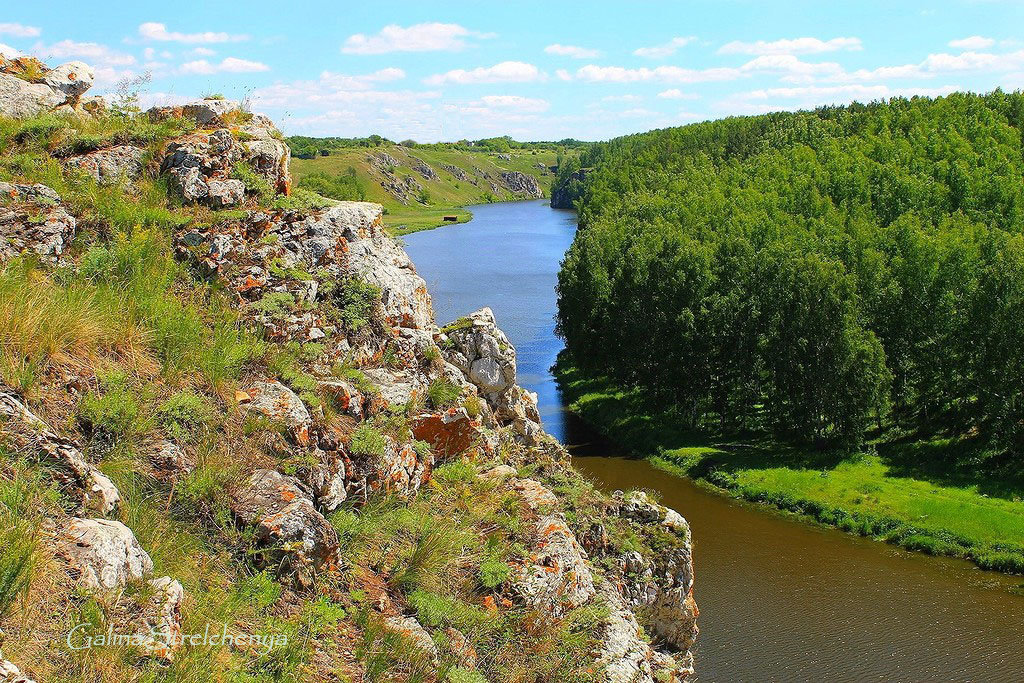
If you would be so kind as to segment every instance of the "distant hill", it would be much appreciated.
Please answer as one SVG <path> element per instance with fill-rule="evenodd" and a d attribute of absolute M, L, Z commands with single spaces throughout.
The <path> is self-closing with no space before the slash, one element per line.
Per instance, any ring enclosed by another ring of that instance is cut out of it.
<path fill-rule="evenodd" d="M 460 222 L 470 219 L 470 213 L 459 207 L 475 204 L 549 196 L 555 168 L 560 159 L 578 154 L 576 149 L 585 143 L 570 140 L 557 143 L 519 143 L 523 148 L 510 148 L 506 142 L 503 152 L 493 140 L 506 141 L 500 138 L 471 145 L 466 143 L 408 146 L 378 139 L 355 139 L 294 137 L 287 140 L 295 155 L 309 155 L 312 149 L 327 151 L 328 155 L 311 158 L 293 158 L 291 167 L 297 186 L 340 199 L 362 199 L 383 204 L 387 210 L 385 221 L 395 232 L 400 234 L 442 225 L 444 216 L 457 216 Z"/>

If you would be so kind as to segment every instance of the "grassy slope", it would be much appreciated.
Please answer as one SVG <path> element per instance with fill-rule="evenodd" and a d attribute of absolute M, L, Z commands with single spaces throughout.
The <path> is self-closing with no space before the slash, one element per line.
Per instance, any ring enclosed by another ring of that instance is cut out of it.
<path fill-rule="evenodd" d="M 724 489 L 737 496 L 799 513 L 831 526 L 928 553 L 964 557 L 984 568 L 1024 573 L 1024 482 L 962 475 L 952 466 L 937 465 L 931 470 L 922 469 L 922 462 L 943 462 L 942 456 L 969 448 L 970 444 L 946 442 L 879 444 L 877 453 L 844 459 L 833 454 L 803 451 L 769 443 L 740 443 L 721 440 L 681 429 L 671 415 L 653 412 L 638 392 L 624 392 L 605 379 L 587 377 L 563 357 L 556 371 L 573 411 L 617 443 L 665 468 Z"/>
<path fill-rule="evenodd" d="M 353 148 L 335 151 L 330 156 L 313 159 L 292 159 L 291 170 L 296 182 L 305 174 L 315 171 L 322 171 L 333 174 L 344 173 L 350 167 L 355 168 L 357 176 L 367 192 L 367 200 L 383 204 L 387 209 L 386 222 L 395 234 L 404 234 L 443 225 L 443 215 L 458 215 L 460 223 L 471 219 L 471 213 L 459 207 L 485 202 L 483 195 L 491 190 L 482 178 L 477 186 L 460 180 L 441 168 L 441 162 L 464 169 L 472 177 L 474 168 L 479 168 L 497 179 L 501 171 L 520 171 L 535 176 L 547 196 L 549 192 L 554 175 L 537 167 L 540 162 L 548 166 L 555 165 L 556 155 L 555 151 L 533 150 L 511 151 L 511 161 L 502 160 L 492 153 L 422 148 L 408 149 L 395 144 L 387 144 L 377 148 Z M 410 174 L 430 192 L 430 203 L 426 206 L 412 200 L 405 206 L 380 185 L 381 177 L 372 167 L 368 160 L 369 154 L 388 153 L 402 164 L 395 168 L 395 174 L 400 178 Z M 431 165 L 440 177 L 439 181 L 428 181 L 410 168 L 412 155 Z M 515 199 L 511 194 L 506 193 L 497 199 Z"/>

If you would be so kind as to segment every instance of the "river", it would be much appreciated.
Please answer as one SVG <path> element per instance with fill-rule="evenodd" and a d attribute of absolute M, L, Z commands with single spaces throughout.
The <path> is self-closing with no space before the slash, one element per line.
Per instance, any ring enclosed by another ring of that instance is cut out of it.
<path fill-rule="evenodd" d="M 553 210 L 541 200 L 474 206 L 472 222 L 406 236 L 406 248 L 431 290 L 438 321 L 444 323 L 487 305 L 517 350 L 520 384 L 538 393 L 544 427 L 572 449 L 575 466 L 606 490 L 644 487 L 660 492 L 662 501 L 688 518 L 695 536 L 696 594 L 701 632 L 695 651 L 698 681 L 1024 681 L 1024 598 L 1012 592 L 1023 580 L 978 570 L 966 562 L 911 553 L 887 545 L 799 522 L 768 510 L 708 492 L 689 481 L 655 469 L 646 462 L 620 457 L 614 448 L 565 411 L 549 369 L 562 346 L 554 331 L 556 274 L 575 231 L 574 212 Z"/>

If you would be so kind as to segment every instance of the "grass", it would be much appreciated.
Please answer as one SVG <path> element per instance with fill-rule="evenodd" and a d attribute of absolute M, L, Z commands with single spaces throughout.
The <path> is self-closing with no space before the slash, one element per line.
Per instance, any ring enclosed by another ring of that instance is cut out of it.
<path fill-rule="evenodd" d="M 354 178 L 366 200 L 382 204 L 387 211 L 383 221 L 394 234 L 401 235 L 451 224 L 444 216 L 457 216 L 456 223 L 464 223 L 472 218 L 471 212 L 461 207 L 493 201 L 505 201 L 516 198 L 507 192 L 492 193 L 486 180 L 479 179 L 477 185 L 458 178 L 443 168 L 442 164 L 458 167 L 472 177 L 475 168 L 485 172 L 497 181 L 502 171 L 519 171 L 535 176 L 547 196 L 550 192 L 553 175 L 538 168 L 538 164 L 555 165 L 556 152 L 525 150 L 511 152 L 511 160 L 502 159 L 491 153 L 421 148 L 407 149 L 398 145 L 389 144 L 376 148 L 355 148 L 333 151 L 330 156 L 307 159 L 292 159 L 291 170 L 297 185 L 302 186 L 303 178 L 310 176 L 314 178 L 345 176 Z M 411 196 L 408 205 L 403 205 L 380 185 L 380 176 L 372 171 L 367 156 L 384 152 L 401 162 L 393 170 L 400 179 L 410 175 L 424 187 L 428 201 L 425 205 L 417 200 L 418 196 Z M 435 170 L 439 176 L 437 180 L 427 180 L 412 169 L 412 156 L 421 159 Z M 349 169 L 353 169 L 355 175 L 351 177 Z"/>
<path fill-rule="evenodd" d="M 1024 482 L 1012 475 L 972 475 L 955 464 L 971 443 L 946 440 L 923 442 L 881 442 L 871 452 L 848 456 L 789 448 L 768 442 L 730 441 L 679 428 L 681 421 L 650 406 L 641 394 L 620 389 L 603 378 L 588 377 L 563 356 L 555 371 L 573 411 L 630 453 L 651 459 L 654 464 L 723 489 L 735 496 L 793 512 L 830 526 L 927 553 L 972 559 L 979 567 L 1024 574 Z"/>

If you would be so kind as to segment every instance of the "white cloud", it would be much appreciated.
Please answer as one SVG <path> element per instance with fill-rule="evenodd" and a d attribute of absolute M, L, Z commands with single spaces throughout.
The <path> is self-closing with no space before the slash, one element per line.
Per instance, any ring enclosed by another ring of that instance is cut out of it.
<path fill-rule="evenodd" d="M 28 37 L 36 37 L 40 35 L 41 31 L 38 27 L 23 25 L 18 23 L 0 22 L 0 35 L 8 35 L 25 38 Z"/>
<path fill-rule="evenodd" d="M 193 44 L 199 43 L 204 44 L 246 41 L 249 37 L 242 34 L 234 35 L 223 32 L 213 32 L 185 33 L 168 31 L 165 24 L 156 22 L 146 22 L 139 25 L 138 34 L 144 39 L 165 42 L 177 42 Z"/>
<path fill-rule="evenodd" d="M 742 70 L 733 68 L 713 68 L 701 70 L 688 69 L 675 66 L 660 66 L 652 69 L 645 67 L 634 69 L 617 66 L 600 66 L 591 64 L 578 69 L 575 75 L 577 79 L 589 82 L 618 82 L 623 83 L 634 82 L 659 81 L 685 83 L 693 83 L 734 80 L 745 75 Z"/>
<path fill-rule="evenodd" d="M 80 42 L 69 40 L 63 40 L 50 45 L 36 44 L 32 50 L 46 59 L 65 59 L 71 57 L 83 58 L 90 62 L 92 66 L 124 66 L 133 64 L 137 61 L 133 55 L 117 52 L 105 45 L 91 42 Z"/>
<path fill-rule="evenodd" d="M 699 95 L 684 92 L 678 89 L 673 88 L 659 92 L 657 95 L 658 98 L 680 100 L 687 100 L 698 99 Z"/>
<path fill-rule="evenodd" d="M 844 50 L 851 51 L 858 51 L 863 49 L 861 39 L 854 37 L 839 37 L 824 41 L 820 39 L 811 37 L 803 37 L 794 39 L 784 39 L 773 41 L 758 41 L 750 43 L 739 41 L 733 41 L 724 45 L 718 50 L 718 54 L 777 55 L 812 54 Z"/>
<path fill-rule="evenodd" d="M 355 102 L 378 101 L 386 103 L 399 101 L 404 102 L 415 97 L 415 94 L 373 90 L 380 83 L 391 82 L 405 77 L 405 72 L 395 68 L 388 68 L 366 74 L 352 75 L 323 71 L 318 80 L 305 80 L 276 84 L 259 88 L 252 93 L 253 100 L 269 107 L 301 107 L 318 108 L 325 105 L 348 104 Z M 440 95 L 436 92 L 424 92 L 421 97 L 432 100 Z"/>
<path fill-rule="evenodd" d="M 546 77 L 535 65 L 517 61 L 505 61 L 489 67 L 478 67 L 471 70 L 457 69 L 441 74 L 435 74 L 424 79 L 424 83 L 435 86 L 447 83 L 466 84 L 506 82 L 528 82 L 542 80 Z"/>
<path fill-rule="evenodd" d="M 0 44 L 0 55 L 3 55 L 9 58 L 14 58 L 18 57 L 23 56 L 23 53 L 11 46 L 1 43 Z"/>
<path fill-rule="evenodd" d="M 597 58 L 600 54 L 600 51 L 596 49 L 591 49 L 577 46 L 557 44 L 558 43 L 549 45 L 544 48 L 545 53 L 561 56 L 565 56 L 577 59 Z"/>
<path fill-rule="evenodd" d="M 806 62 L 791 54 L 765 55 L 756 57 L 742 66 L 741 71 L 750 72 L 776 74 L 785 82 L 796 82 L 807 81 L 824 78 L 840 78 L 846 73 L 840 64 L 833 62 Z"/>
<path fill-rule="evenodd" d="M 214 64 L 206 60 L 196 60 L 182 64 L 179 68 L 180 72 L 186 74 L 211 75 L 217 73 L 248 73 L 269 71 L 270 67 L 264 63 L 232 57 L 227 57 L 218 63 Z"/>
<path fill-rule="evenodd" d="M 370 89 L 374 84 L 399 80 L 405 78 L 406 74 L 402 69 L 390 67 L 367 74 L 353 76 L 325 71 L 321 73 L 320 81 L 324 86 L 339 90 L 359 90 Z"/>
<path fill-rule="evenodd" d="M 622 95 L 609 95 L 602 98 L 602 101 L 609 102 L 637 102 L 642 101 L 643 97 L 635 94 L 624 94 Z"/>
<path fill-rule="evenodd" d="M 846 84 L 831 86 L 807 86 L 759 89 L 732 95 L 716 103 L 716 109 L 730 113 L 752 114 L 783 110 L 807 109 L 826 104 L 843 104 L 855 101 L 864 102 L 899 97 L 926 96 L 933 97 L 945 95 L 961 89 L 959 85 L 948 85 L 930 88 L 911 87 L 903 88 L 896 88 L 883 84 L 870 85 L 858 84 Z"/>
<path fill-rule="evenodd" d="M 545 111 L 550 107 L 550 103 L 544 99 L 531 98 L 515 95 L 487 95 L 480 98 L 481 105 L 488 107 L 505 110 L 511 110 L 521 112 L 537 113 Z"/>
<path fill-rule="evenodd" d="M 557 78 L 562 81 L 572 81 L 572 76 L 568 71 L 564 69 L 557 69 L 555 73 Z"/>
<path fill-rule="evenodd" d="M 995 44 L 995 40 L 990 38 L 975 35 L 963 39 L 953 40 L 948 43 L 949 47 L 966 50 L 976 50 L 985 49 L 991 47 Z"/>
<path fill-rule="evenodd" d="M 637 56 L 656 59 L 664 58 L 673 55 L 678 49 L 687 45 L 696 40 L 695 36 L 687 37 L 675 37 L 666 43 L 648 47 L 642 47 L 633 51 L 633 54 Z"/>
<path fill-rule="evenodd" d="M 203 47 L 196 47 L 189 51 L 189 54 L 200 57 L 206 57 L 213 56 L 217 54 L 215 50 L 209 48 Z"/>
<path fill-rule="evenodd" d="M 345 53 L 370 55 L 397 52 L 450 51 L 462 50 L 468 46 L 466 38 L 477 38 L 482 39 L 494 37 L 494 35 L 473 31 L 458 24 L 428 22 L 405 27 L 394 24 L 386 26 L 376 35 L 355 34 L 348 37 L 340 50 Z"/>

